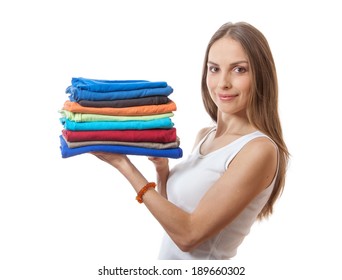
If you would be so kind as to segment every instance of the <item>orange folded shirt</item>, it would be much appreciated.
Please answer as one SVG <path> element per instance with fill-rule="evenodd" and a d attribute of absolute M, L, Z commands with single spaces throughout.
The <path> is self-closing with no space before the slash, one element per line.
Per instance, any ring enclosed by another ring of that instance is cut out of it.
<path fill-rule="evenodd" d="M 92 107 L 84 107 L 77 103 L 67 100 L 64 104 L 63 109 L 71 112 L 78 113 L 101 114 L 105 115 L 122 116 L 141 116 L 158 114 L 171 112 L 176 111 L 176 104 L 171 100 L 167 104 L 153 105 L 147 105 L 131 107 L 120 108 L 100 107 L 102 108 Z"/>

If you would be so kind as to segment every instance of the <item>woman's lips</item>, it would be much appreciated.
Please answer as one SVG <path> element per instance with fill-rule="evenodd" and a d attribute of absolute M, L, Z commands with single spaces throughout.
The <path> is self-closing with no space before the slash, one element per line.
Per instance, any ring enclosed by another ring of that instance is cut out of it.
<path fill-rule="evenodd" d="M 225 101 L 230 101 L 237 97 L 239 95 L 235 94 L 228 94 L 230 95 L 226 94 L 220 94 L 218 95 L 220 100 Z"/>

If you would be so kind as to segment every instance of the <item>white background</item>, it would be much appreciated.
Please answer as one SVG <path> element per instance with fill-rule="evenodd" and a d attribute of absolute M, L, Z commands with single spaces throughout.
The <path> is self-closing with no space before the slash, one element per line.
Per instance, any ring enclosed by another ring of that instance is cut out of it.
<path fill-rule="evenodd" d="M 235 261 L 228 262 L 246 266 L 248 279 L 308 279 L 316 276 L 328 279 L 341 279 L 340 263 L 341 241 L 340 215 L 341 211 L 341 132 L 341 31 L 342 21 L 337 1 L 219 1 L 156 1 L 148 0 L 102 1 L 16 1 L 1 1 L 0 8 L 1 131 L 0 242 L 0 279 L 100 279 L 96 272 L 100 267 L 166 265 L 171 268 L 185 266 L 184 262 L 156 262 L 162 229 L 146 209 L 135 201 L 135 193 L 121 175 L 107 165 L 88 154 L 66 159 L 61 158 L 58 139 L 61 129 L 58 112 L 67 97 L 64 92 L 73 76 L 103 79 L 145 79 L 153 81 L 165 80 L 175 89 L 172 98 L 179 107 L 173 119 L 186 157 L 191 150 L 195 135 L 200 128 L 211 124 L 201 104 L 200 90 L 201 70 L 205 48 L 212 34 L 226 21 L 247 21 L 262 31 L 269 41 L 277 66 L 280 90 L 280 111 L 285 138 L 292 156 L 284 194 L 276 205 L 274 214 L 269 220 L 256 225 L 241 247 Z M 144 157 L 131 157 L 148 179 L 154 180 L 154 171 L 150 162 Z M 172 166 L 179 160 L 171 160 Z"/>

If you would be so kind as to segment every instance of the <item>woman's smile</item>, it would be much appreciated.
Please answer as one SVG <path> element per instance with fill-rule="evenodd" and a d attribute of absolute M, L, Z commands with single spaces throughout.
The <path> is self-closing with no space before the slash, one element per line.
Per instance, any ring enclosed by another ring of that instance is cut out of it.
<path fill-rule="evenodd" d="M 226 102 L 233 101 L 237 96 L 238 98 L 238 94 L 218 94 L 219 99 L 224 102 Z"/>

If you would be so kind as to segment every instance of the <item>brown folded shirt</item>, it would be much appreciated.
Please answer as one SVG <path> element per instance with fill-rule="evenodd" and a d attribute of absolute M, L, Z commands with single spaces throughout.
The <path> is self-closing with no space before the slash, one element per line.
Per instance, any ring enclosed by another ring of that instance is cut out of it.
<path fill-rule="evenodd" d="M 97 145 L 119 145 L 139 147 L 149 148 L 156 149 L 165 149 L 176 148 L 180 146 L 180 142 L 178 137 L 177 141 L 168 143 L 145 142 L 132 142 L 112 141 L 91 141 L 73 142 L 69 142 L 64 138 L 69 148 L 75 148 L 84 146 Z"/>

